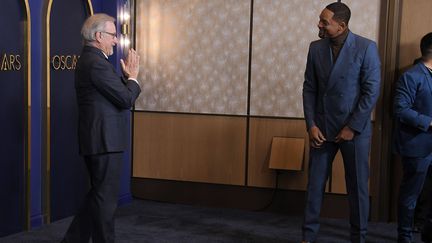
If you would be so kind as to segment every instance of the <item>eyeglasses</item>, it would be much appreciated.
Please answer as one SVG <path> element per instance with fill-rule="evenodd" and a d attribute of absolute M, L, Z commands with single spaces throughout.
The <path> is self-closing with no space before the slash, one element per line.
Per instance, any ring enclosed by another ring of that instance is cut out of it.
<path fill-rule="evenodd" d="M 105 33 L 113 37 L 113 38 L 117 38 L 117 33 L 112 33 L 104 31 L 100 32 L 103 33 Z"/>

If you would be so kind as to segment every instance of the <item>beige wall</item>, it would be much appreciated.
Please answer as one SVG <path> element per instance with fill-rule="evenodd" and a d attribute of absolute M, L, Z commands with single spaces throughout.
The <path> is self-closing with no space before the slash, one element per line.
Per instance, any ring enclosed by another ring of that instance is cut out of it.
<path fill-rule="evenodd" d="M 142 59 L 142 65 L 139 80 L 146 80 L 141 83 L 142 92 L 136 103 L 136 109 L 143 110 L 203 113 L 234 114 L 246 114 L 247 108 L 250 8 L 250 1 L 246 0 L 143 0 L 137 2 L 137 49 Z"/>
<path fill-rule="evenodd" d="M 143 91 L 136 104 L 137 110 L 247 115 L 251 0 L 144 0 L 137 2 L 137 48 L 142 58 L 141 87 Z M 250 115 L 266 116 L 303 117 L 301 94 L 305 64 L 309 43 L 317 38 L 317 23 L 320 10 L 333 0 L 322 1 L 310 0 L 254 0 L 253 19 L 251 86 Z M 350 25 L 352 31 L 371 39 L 378 40 L 380 0 L 356 1 L 346 1 L 352 10 Z"/>

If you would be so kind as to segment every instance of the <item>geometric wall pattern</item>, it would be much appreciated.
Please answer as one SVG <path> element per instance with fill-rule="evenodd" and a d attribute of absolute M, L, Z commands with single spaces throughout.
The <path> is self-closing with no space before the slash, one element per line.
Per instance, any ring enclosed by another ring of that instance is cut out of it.
<path fill-rule="evenodd" d="M 136 109 L 141 110 L 227 114 L 243 115 L 247 113 L 247 102 L 250 14 L 250 0 L 167 0 L 163 1 L 153 0 L 137 1 L 136 25 L 137 33 L 137 49 L 141 57 L 141 70 L 139 76 L 142 92 L 136 103 Z"/>
<path fill-rule="evenodd" d="M 145 0 L 137 1 L 136 42 L 138 51 L 141 57 L 141 69 L 139 79 L 142 92 L 136 103 L 136 110 L 181 112 L 247 115 L 249 38 L 251 0 Z M 250 115 L 303 118 L 301 93 L 308 47 L 311 41 L 318 39 L 317 25 L 320 12 L 332 0 L 254 0 L 253 25 Z M 377 41 L 379 30 L 380 0 L 372 0 L 364 1 L 348 0 L 344 2 L 350 7 L 352 14 L 349 26 L 353 32 Z"/>

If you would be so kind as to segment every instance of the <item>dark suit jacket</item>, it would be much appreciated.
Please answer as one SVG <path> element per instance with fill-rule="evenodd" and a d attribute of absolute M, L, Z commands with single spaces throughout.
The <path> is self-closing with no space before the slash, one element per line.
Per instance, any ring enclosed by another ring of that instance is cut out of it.
<path fill-rule="evenodd" d="M 403 74 L 398 81 L 395 92 L 394 103 L 394 109 L 396 117 L 395 138 L 396 151 L 403 156 L 410 157 L 423 157 L 432 153 L 432 132 L 429 127 L 432 120 L 432 77 L 429 71 L 421 61 Z"/>
<path fill-rule="evenodd" d="M 349 32 L 344 45 L 340 52 L 336 62 L 333 64 L 330 42 L 328 38 L 315 41 L 310 44 L 305 74 L 305 79 L 303 87 L 303 102 L 305 119 L 308 131 L 314 125 L 318 126 L 328 141 L 333 141 L 342 128 L 347 125 L 359 134 L 371 135 L 370 122 L 371 112 L 378 98 L 380 89 L 380 61 L 376 44 L 372 41 Z"/>
<path fill-rule="evenodd" d="M 128 114 L 136 99 L 141 91 L 139 85 L 132 80 L 127 80 L 117 75 L 116 71 L 112 65 L 105 57 L 103 53 L 97 48 L 89 46 L 85 46 L 77 63 L 75 74 L 75 84 L 79 113 L 79 123 L 78 130 L 80 155 L 91 155 L 112 152 L 122 152 L 127 148 L 128 142 Z"/>

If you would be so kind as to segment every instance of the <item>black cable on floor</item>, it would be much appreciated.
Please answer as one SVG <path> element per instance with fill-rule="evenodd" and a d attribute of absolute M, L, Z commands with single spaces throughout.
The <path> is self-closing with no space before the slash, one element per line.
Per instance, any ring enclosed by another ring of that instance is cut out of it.
<path fill-rule="evenodd" d="M 276 194 L 278 190 L 278 181 L 279 175 L 281 172 L 280 170 L 276 170 L 275 185 L 275 186 L 273 190 L 272 195 L 270 199 L 267 204 L 263 207 L 255 210 L 254 211 L 258 212 L 267 210 L 273 203 L 276 196 Z"/>

